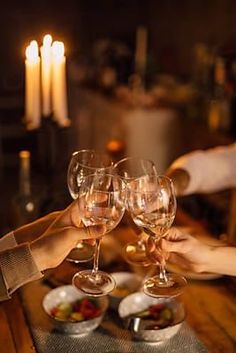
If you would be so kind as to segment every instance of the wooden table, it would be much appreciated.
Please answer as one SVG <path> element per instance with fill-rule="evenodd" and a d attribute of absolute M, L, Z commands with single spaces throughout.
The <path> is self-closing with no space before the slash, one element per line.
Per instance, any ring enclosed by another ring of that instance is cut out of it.
<path fill-rule="evenodd" d="M 187 315 L 186 319 L 188 323 L 198 337 L 212 353 L 236 353 L 236 298 L 230 285 L 231 278 L 223 277 L 215 280 L 189 280 L 188 284 L 182 298 L 186 308 Z M 20 299 L 19 293 L 15 293 L 10 301 L 0 303 L 0 353 L 37 353 L 33 342 Z M 199 231 L 205 232 L 198 223 L 193 221 L 187 216 L 181 213 L 176 217 L 179 224 L 187 224 L 193 226 Z M 132 231 L 122 228 L 118 231 L 122 239 L 127 239 L 127 233 L 132 237 Z M 57 269 L 57 273 L 63 272 L 63 266 L 69 266 L 64 263 Z"/>

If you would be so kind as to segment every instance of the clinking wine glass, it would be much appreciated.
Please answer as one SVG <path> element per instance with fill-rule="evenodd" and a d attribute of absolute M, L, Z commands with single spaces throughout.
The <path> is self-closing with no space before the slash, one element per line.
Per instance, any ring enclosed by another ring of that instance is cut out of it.
<path fill-rule="evenodd" d="M 167 273 L 165 269 L 165 259 L 159 246 L 159 242 L 165 235 L 167 231 L 171 226 L 174 220 L 177 206 L 173 183 L 168 177 L 159 175 L 152 177 L 148 176 L 137 179 L 130 183 L 128 191 L 128 204 L 129 210 L 134 221 L 140 227 L 145 228 L 150 237 L 150 239 L 159 254 L 159 259 L 155 261 L 159 265 L 160 270 L 158 275 L 147 279 L 144 283 L 144 291 L 147 295 L 155 297 L 171 297 L 180 295 L 187 282 L 184 277 L 177 274 Z M 155 258 L 152 255 L 152 260 Z"/>
<path fill-rule="evenodd" d="M 138 157 L 127 157 L 117 162 L 114 166 L 114 172 L 118 175 L 123 179 L 125 183 L 127 188 L 132 181 L 138 178 L 145 176 L 153 176 L 158 175 L 154 164 L 151 160 L 145 159 Z M 150 262 L 146 255 L 146 250 L 145 243 L 144 239 L 141 234 L 144 229 L 137 231 L 137 228 L 129 214 L 127 212 L 127 219 L 131 226 L 135 231 L 136 235 L 138 236 L 138 240 L 134 242 L 130 242 L 125 246 L 124 251 L 124 255 L 127 261 L 132 264 L 145 265 L 150 265 Z"/>
<path fill-rule="evenodd" d="M 104 175 L 94 174 L 84 178 L 81 185 L 78 197 L 78 202 L 81 218 L 83 223 L 87 228 L 96 227 L 96 232 L 102 236 L 96 239 L 96 245 L 94 257 L 93 270 L 84 270 L 79 272 L 74 275 L 72 282 L 74 286 L 88 295 L 95 296 L 102 296 L 107 294 L 113 290 L 115 286 L 115 282 L 112 276 L 105 272 L 99 270 L 99 260 L 100 246 L 102 237 L 116 227 L 123 216 L 125 208 L 125 203 L 126 191 L 122 179 L 114 175 Z M 92 229 L 88 229 L 92 233 Z"/>
<path fill-rule="evenodd" d="M 94 173 L 103 174 L 111 172 L 112 165 L 112 161 L 107 154 L 100 153 L 93 150 L 88 150 L 80 150 L 73 153 L 68 167 L 67 176 L 67 181 L 68 187 L 70 194 L 73 199 L 77 199 L 80 189 L 81 184 L 85 176 L 89 175 Z M 75 248 L 71 250 L 66 260 L 77 263 L 80 262 L 85 262 L 90 261 L 93 257 L 95 248 L 93 244 L 85 241 L 80 241 Z"/>

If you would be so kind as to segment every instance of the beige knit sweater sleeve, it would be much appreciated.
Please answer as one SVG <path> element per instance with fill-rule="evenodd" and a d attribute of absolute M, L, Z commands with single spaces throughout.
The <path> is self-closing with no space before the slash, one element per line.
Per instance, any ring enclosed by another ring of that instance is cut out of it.
<path fill-rule="evenodd" d="M 43 275 L 38 269 L 36 265 L 31 252 L 29 243 L 25 243 L 18 245 L 15 239 L 13 232 L 6 235 L 0 239 L 0 301 L 2 301 L 10 298 L 12 293 L 18 288 L 28 282 L 41 278 Z"/>

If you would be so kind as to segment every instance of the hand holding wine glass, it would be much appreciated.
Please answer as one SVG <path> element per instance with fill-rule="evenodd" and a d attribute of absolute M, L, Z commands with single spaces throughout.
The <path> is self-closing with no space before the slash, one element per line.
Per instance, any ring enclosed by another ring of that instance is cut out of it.
<path fill-rule="evenodd" d="M 90 174 L 97 173 L 102 174 L 110 172 L 112 167 L 112 161 L 108 155 L 91 150 L 81 150 L 73 153 L 68 167 L 67 176 L 67 180 L 68 188 L 72 198 L 75 199 L 78 197 L 80 189 L 81 184 L 85 176 Z M 80 241 L 77 245 L 70 253 L 66 259 L 73 262 L 84 262 L 88 261 L 92 259 L 94 254 L 94 247 L 90 242 Z"/>
<path fill-rule="evenodd" d="M 109 274 L 98 270 L 100 247 L 102 237 L 116 227 L 123 216 L 125 208 L 125 189 L 123 181 L 118 176 L 105 174 L 93 174 L 84 178 L 81 185 L 78 197 L 78 201 L 81 219 L 84 225 L 88 228 L 92 226 L 100 226 L 101 232 L 101 237 L 96 240 L 96 245 L 93 268 L 92 270 L 86 270 L 78 272 L 73 278 L 73 285 L 90 296 L 100 296 L 105 295 L 114 289 L 115 285 L 114 279 Z"/>
<path fill-rule="evenodd" d="M 166 273 L 165 266 L 165 256 L 162 256 L 162 252 L 158 249 L 160 240 L 164 237 L 167 231 L 171 226 L 174 220 L 176 212 L 176 199 L 172 182 L 167 176 L 147 176 L 134 180 L 129 184 L 128 193 L 128 208 L 135 223 L 146 230 L 150 237 L 148 241 L 149 245 L 147 251 L 152 261 L 157 263 L 160 267 L 159 275 L 147 279 L 144 284 L 144 292 L 148 295 L 156 297 L 175 296 L 181 293 L 182 289 L 186 285 L 186 281 L 181 275 Z"/>

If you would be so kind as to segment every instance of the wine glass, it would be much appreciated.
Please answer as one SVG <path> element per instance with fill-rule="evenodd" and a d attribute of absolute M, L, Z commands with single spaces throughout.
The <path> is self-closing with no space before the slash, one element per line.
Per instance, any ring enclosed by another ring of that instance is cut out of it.
<path fill-rule="evenodd" d="M 152 176 L 157 175 L 156 169 L 154 163 L 150 160 L 137 157 L 127 157 L 117 162 L 114 166 L 114 172 L 121 177 L 124 181 L 127 187 L 134 179 L 148 175 Z M 128 221 L 138 237 L 138 241 L 134 242 L 127 243 L 124 249 L 124 255 L 127 261 L 132 264 L 145 265 L 150 265 L 150 262 L 146 255 L 146 251 L 145 242 L 141 234 L 139 234 L 143 232 L 139 230 L 138 231 L 133 222 L 132 218 L 127 214 Z"/>
<path fill-rule="evenodd" d="M 69 191 L 72 198 L 75 199 L 77 198 L 79 194 L 80 186 L 85 176 L 90 174 L 97 173 L 102 174 L 111 172 L 112 162 L 111 158 L 106 154 L 100 153 L 93 150 L 88 150 L 80 150 L 73 153 L 70 161 L 67 173 L 67 182 Z M 82 262 L 90 261 L 93 257 L 94 253 L 94 245 L 88 242 L 84 241 L 80 241 L 75 248 L 71 250 L 71 251 L 67 257 L 67 260 L 75 263 Z"/>
<path fill-rule="evenodd" d="M 98 269 L 99 261 L 100 246 L 102 237 L 117 226 L 123 216 L 125 208 L 125 186 L 121 178 L 115 175 L 101 174 L 93 174 L 84 178 L 81 185 L 78 198 L 78 203 L 81 217 L 83 224 L 87 227 L 96 227 L 96 232 L 102 236 L 100 237 L 96 239 L 96 247 L 94 257 L 93 270 L 84 270 L 79 272 L 74 275 L 72 282 L 75 287 L 89 295 L 96 297 L 106 295 L 114 289 L 115 285 L 115 281 L 111 275 Z"/>
<path fill-rule="evenodd" d="M 179 295 L 182 291 L 187 282 L 183 276 L 171 273 L 166 273 L 165 266 L 165 259 L 159 246 L 159 242 L 165 235 L 167 231 L 171 226 L 174 220 L 177 206 L 173 183 L 168 177 L 160 175 L 156 176 L 147 176 L 134 180 L 129 184 L 127 201 L 130 213 L 135 223 L 146 230 L 149 235 L 151 240 L 159 253 L 159 259 L 152 257 L 160 267 L 159 275 L 147 279 L 144 283 L 144 291 L 147 295 L 155 297 L 167 297 Z"/>

